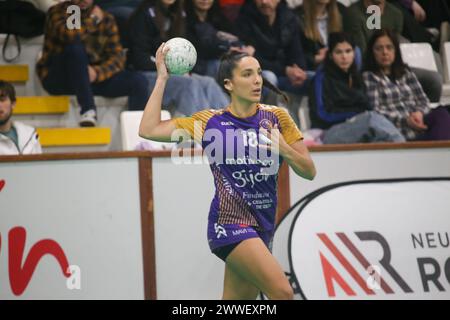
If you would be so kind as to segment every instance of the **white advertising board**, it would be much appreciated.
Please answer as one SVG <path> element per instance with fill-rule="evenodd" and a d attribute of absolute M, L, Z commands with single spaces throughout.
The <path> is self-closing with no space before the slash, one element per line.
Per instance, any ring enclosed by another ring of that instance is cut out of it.
<path fill-rule="evenodd" d="M 360 182 L 351 182 L 326 187 L 310 195 L 295 208 L 295 217 L 291 227 L 289 248 L 291 268 L 303 297 L 313 299 L 450 299 L 450 247 L 449 243 L 450 227 L 450 178 L 444 179 L 427 179 L 387 180 Z"/>
<path fill-rule="evenodd" d="M 134 158 L 118 159 L 37 161 L 0 164 L 0 300 L 6 299 L 144 299 L 143 260 L 141 237 L 141 217 L 139 192 L 138 159 Z M 72 266 L 68 274 L 67 266 Z"/>

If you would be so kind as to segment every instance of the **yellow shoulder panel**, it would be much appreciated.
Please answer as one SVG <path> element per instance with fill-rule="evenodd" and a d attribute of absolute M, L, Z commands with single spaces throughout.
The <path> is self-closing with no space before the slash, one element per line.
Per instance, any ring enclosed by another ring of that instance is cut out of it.
<path fill-rule="evenodd" d="M 279 120 L 281 133 L 288 144 L 292 144 L 297 141 L 303 139 L 303 135 L 287 111 L 282 108 L 271 106 L 264 106 L 267 111 L 273 112 L 278 119 Z"/>
<path fill-rule="evenodd" d="M 177 129 L 183 129 L 187 131 L 194 140 L 201 142 L 206 126 L 207 122 L 215 115 L 223 113 L 223 110 L 207 109 L 209 110 L 203 110 L 196 113 L 189 117 L 182 117 L 174 119 L 175 123 Z"/>

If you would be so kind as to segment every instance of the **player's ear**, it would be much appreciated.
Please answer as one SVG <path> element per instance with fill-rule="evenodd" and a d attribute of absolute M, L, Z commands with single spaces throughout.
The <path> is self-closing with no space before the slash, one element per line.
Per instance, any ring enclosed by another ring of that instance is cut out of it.
<path fill-rule="evenodd" d="M 231 91 L 232 91 L 232 87 L 233 87 L 231 82 L 230 79 L 224 79 L 224 86 L 226 90 Z"/>

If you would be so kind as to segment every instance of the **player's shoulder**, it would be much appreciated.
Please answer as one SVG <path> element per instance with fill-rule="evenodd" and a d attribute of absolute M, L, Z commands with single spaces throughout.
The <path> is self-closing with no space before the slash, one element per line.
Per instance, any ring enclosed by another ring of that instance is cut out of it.
<path fill-rule="evenodd" d="M 277 117 L 284 117 L 289 116 L 289 114 L 287 110 L 285 108 L 273 105 L 261 104 L 259 104 L 259 109 L 263 111 L 274 113 Z"/>
<path fill-rule="evenodd" d="M 271 111 L 276 109 L 280 107 L 278 107 L 274 105 L 263 104 L 261 103 L 259 104 L 258 105 L 261 110 L 267 111 Z"/>
<path fill-rule="evenodd" d="M 222 115 L 225 111 L 225 109 L 206 109 L 199 111 L 194 114 L 193 115 L 194 118 L 210 118 L 217 115 Z"/>

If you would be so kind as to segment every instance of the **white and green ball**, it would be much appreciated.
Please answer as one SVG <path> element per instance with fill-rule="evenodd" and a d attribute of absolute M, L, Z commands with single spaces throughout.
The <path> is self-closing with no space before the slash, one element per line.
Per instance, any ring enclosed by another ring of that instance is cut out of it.
<path fill-rule="evenodd" d="M 183 38 L 178 37 L 170 39 L 164 44 L 170 48 L 165 58 L 165 63 L 169 73 L 179 75 L 184 74 L 192 70 L 196 63 L 197 57 L 197 53 L 195 48 L 191 42 Z"/>

